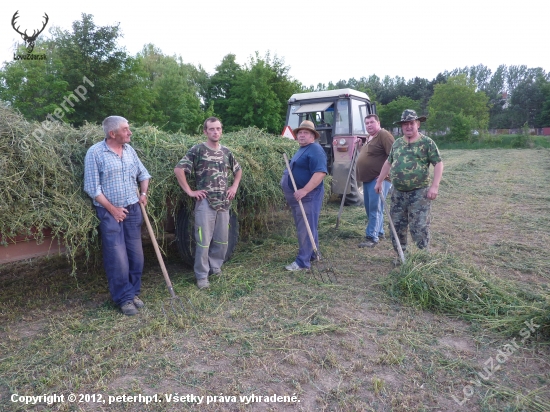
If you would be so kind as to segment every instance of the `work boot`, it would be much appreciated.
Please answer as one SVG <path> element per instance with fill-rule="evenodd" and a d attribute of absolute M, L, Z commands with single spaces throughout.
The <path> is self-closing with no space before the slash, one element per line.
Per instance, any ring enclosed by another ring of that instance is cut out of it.
<path fill-rule="evenodd" d="M 129 301 L 122 305 L 121 304 L 120 310 L 121 308 L 122 313 L 128 316 L 132 316 L 138 314 L 138 311 L 136 307 L 132 301 Z"/>
<path fill-rule="evenodd" d="M 202 279 L 197 279 L 197 287 L 200 289 L 204 289 L 209 288 L 210 284 L 207 277 Z"/>
<path fill-rule="evenodd" d="M 144 303 L 137 295 L 133 297 L 133 302 L 136 308 L 139 308 L 137 309 L 144 307 Z"/>
<path fill-rule="evenodd" d="M 367 237 L 365 241 L 359 244 L 358 247 L 361 248 L 367 247 L 372 248 L 374 247 L 379 243 L 370 237 Z"/>

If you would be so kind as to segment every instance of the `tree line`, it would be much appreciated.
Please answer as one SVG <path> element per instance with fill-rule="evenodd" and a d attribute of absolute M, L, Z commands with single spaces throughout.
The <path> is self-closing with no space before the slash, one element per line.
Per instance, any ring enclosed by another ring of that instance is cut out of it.
<path fill-rule="evenodd" d="M 64 120 L 76 126 L 89 122 L 100 123 L 107 114 L 120 113 L 136 124 L 148 123 L 170 132 L 198 133 L 205 118 L 215 114 L 223 120 L 225 129 L 229 131 L 255 125 L 272 133 L 279 133 L 284 125 L 288 99 L 293 93 L 348 88 L 365 92 L 376 102 L 382 125 L 389 129 L 405 108 L 412 108 L 428 116 L 428 130 L 447 132 L 456 140 L 466 139 L 471 131 L 491 128 L 540 127 L 550 126 L 550 75 L 541 68 L 500 65 L 494 73 L 483 64 L 440 73 L 432 80 L 417 77 L 408 81 L 401 77 L 379 77 L 375 75 L 314 86 L 306 86 L 289 76 L 289 68 L 279 56 L 253 54 L 245 65 L 239 65 L 234 54 L 226 55 L 211 75 L 200 66 L 185 63 L 180 56 L 168 56 L 152 44 L 145 45 L 135 56 L 131 56 L 119 44 L 122 34 L 119 25 L 98 27 L 94 23 L 92 15 L 82 14 L 81 20 L 73 23 L 71 31 L 53 27 L 48 38 L 37 41 L 35 52 L 46 53 L 46 60 L 6 62 L 0 69 L 0 102 L 18 110 L 29 120 L 43 121 L 86 77 L 95 85 L 82 101 L 67 110 Z"/>

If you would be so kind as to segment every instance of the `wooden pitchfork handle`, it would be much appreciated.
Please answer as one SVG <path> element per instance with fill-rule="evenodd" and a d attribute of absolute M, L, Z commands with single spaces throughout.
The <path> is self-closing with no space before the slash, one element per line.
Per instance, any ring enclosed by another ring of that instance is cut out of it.
<path fill-rule="evenodd" d="M 299 205 L 305 222 L 307 231 L 314 251 L 316 255 L 316 258 L 319 262 L 320 258 L 319 253 L 317 249 L 311 229 L 301 200 L 298 200 Z M 298 190 L 292 173 L 286 153 L 283 153 L 284 160 L 292 182 L 295 193 Z"/>
<path fill-rule="evenodd" d="M 405 259 L 403 251 L 395 228 L 389 212 L 387 207 L 384 206 L 386 206 L 385 199 L 381 191 L 379 194 L 381 199 L 383 203 L 383 207 L 386 212 L 394 238 L 396 242 L 397 247 L 399 256 L 403 264 L 405 264 Z"/>
<path fill-rule="evenodd" d="M 359 149 L 359 141 L 358 139 L 355 145 L 354 144 L 355 148 L 355 151 L 354 151 L 350 165 L 350 170 L 349 170 L 345 186 L 344 194 L 343 194 L 341 202 L 339 211 L 337 217 L 335 229 L 338 229 L 340 220 L 344 205 L 350 180 L 353 168 Z"/>
<path fill-rule="evenodd" d="M 166 268 L 159 247 L 152 227 L 149 219 L 144 205 L 140 202 L 138 202 L 140 205 L 143 217 L 145 221 L 148 231 L 150 237 L 154 247 L 158 261 L 160 266 L 168 289 L 172 298 L 177 298 L 174 291 Z M 139 197 L 139 189 L 138 191 L 138 199 Z"/>

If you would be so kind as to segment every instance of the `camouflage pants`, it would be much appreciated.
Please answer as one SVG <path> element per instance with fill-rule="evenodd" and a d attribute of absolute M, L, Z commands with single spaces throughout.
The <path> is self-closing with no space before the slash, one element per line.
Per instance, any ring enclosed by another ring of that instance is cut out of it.
<path fill-rule="evenodd" d="M 411 237 L 419 249 L 424 249 L 428 247 L 430 236 L 429 228 L 430 222 L 431 201 L 427 197 L 428 187 L 406 192 L 393 190 L 391 198 L 392 201 L 390 210 L 390 214 L 403 251 L 405 251 L 407 244 L 407 230 L 410 226 Z M 397 251 L 397 246 L 392 232 L 392 241 L 394 249 Z"/>

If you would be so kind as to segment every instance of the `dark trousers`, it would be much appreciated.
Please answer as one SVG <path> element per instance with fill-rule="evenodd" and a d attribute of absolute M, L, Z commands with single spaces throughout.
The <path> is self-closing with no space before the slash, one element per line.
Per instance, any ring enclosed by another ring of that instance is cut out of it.
<path fill-rule="evenodd" d="M 427 197 L 428 187 L 426 187 L 406 192 L 394 190 L 392 194 L 392 202 L 390 212 L 402 249 L 405 251 L 407 244 L 407 229 L 410 229 L 412 239 L 420 250 L 428 247 L 430 239 L 431 202 Z M 392 242 L 395 250 L 397 251 L 397 246 L 392 233 Z"/>
<path fill-rule="evenodd" d="M 99 229 L 102 242 L 103 262 L 111 296 L 115 304 L 120 306 L 128 301 L 132 301 L 134 297 L 140 294 L 141 280 L 144 264 L 144 257 L 141 239 L 141 227 L 143 220 L 139 202 L 125 207 L 128 211 L 127 217 L 121 222 L 117 222 L 105 208 L 96 206 L 96 212 L 100 222 Z"/>

